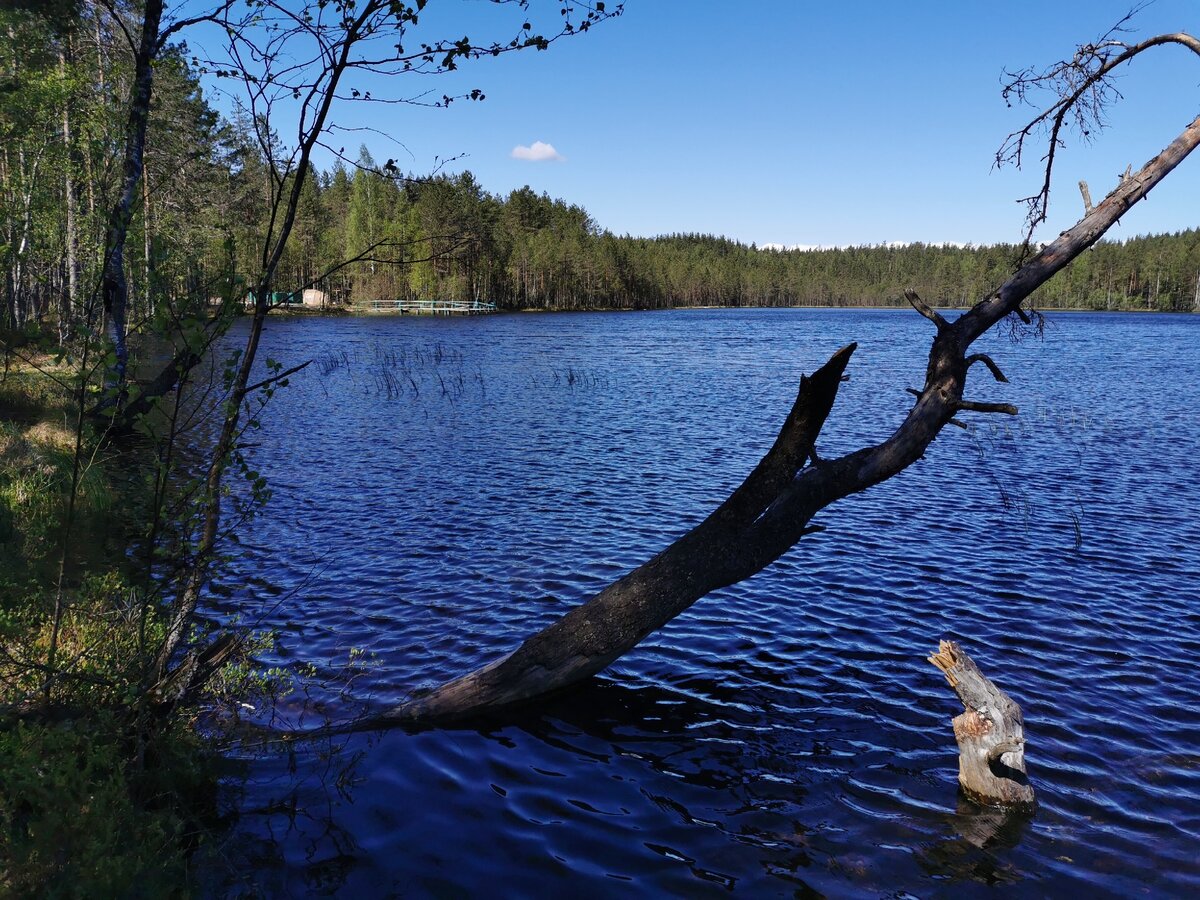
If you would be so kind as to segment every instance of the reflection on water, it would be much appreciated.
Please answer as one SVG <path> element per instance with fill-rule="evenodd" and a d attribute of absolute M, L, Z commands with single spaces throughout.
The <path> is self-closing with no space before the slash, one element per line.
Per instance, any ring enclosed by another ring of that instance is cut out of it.
<path fill-rule="evenodd" d="M 350 736 L 339 743 L 244 755 L 250 774 L 240 823 L 221 854 L 232 861 L 211 891 L 238 895 L 253 881 L 265 894 L 582 896 L 833 895 L 1020 893 L 1188 894 L 1200 887 L 1200 762 L 1200 530 L 1195 462 L 1200 426 L 1192 408 L 1200 323 L 1188 317 L 1061 315 L 1044 341 L 987 347 L 1015 383 L 1004 387 L 973 378 L 970 396 L 1020 405 L 1017 421 L 981 421 L 973 434 L 946 434 L 913 470 L 818 517 L 827 528 L 755 578 L 711 595 L 583 688 L 492 727 Z M 853 311 L 685 311 L 670 313 L 492 317 L 434 322 L 409 319 L 282 320 L 269 329 L 267 353 L 286 362 L 319 359 L 272 402 L 256 459 L 276 494 L 214 587 L 211 614 L 261 613 L 282 632 L 278 662 L 335 674 L 353 658 L 370 661 L 346 696 L 316 693 L 326 715 L 343 719 L 464 671 L 502 652 L 693 526 L 736 485 L 771 442 L 799 378 L 850 339 L 861 345 L 821 444 L 826 457 L 882 437 L 898 423 L 923 372 L 928 325 L 913 314 Z M 1031 818 L 976 808 L 956 795 L 955 697 L 925 658 L 941 638 L 957 639 L 1025 709 L 1029 771 L 1041 804 Z"/>
<path fill-rule="evenodd" d="M 973 881 L 989 885 L 1018 883 L 1022 877 L 1007 861 L 1011 851 L 1018 847 L 1033 819 L 1033 813 L 1021 810 L 1008 810 L 983 807 L 960 795 L 955 813 L 947 819 L 953 835 L 919 848 L 917 854 L 923 869 L 933 878 Z"/>

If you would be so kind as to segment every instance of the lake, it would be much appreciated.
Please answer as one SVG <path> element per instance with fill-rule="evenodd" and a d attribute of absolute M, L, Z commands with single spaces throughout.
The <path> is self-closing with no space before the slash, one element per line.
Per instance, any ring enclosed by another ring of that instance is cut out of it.
<path fill-rule="evenodd" d="M 1041 339 L 990 336 L 982 342 L 1013 382 L 1002 386 L 976 366 L 966 396 L 1018 404 L 1018 418 L 965 414 L 973 430 L 946 429 L 923 461 L 889 482 L 823 511 L 814 522 L 826 526 L 753 579 L 709 595 L 586 686 L 490 728 L 374 733 L 279 753 L 230 752 L 249 772 L 233 834 L 216 850 L 212 892 L 360 896 L 866 896 L 1059 895 L 1193 895 L 1200 890 L 1200 422 L 1200 317 L 1058 313 Z M 521 314 L 463 318 L 283 318 L 269 323 L 262 353 L 287 363 L 316 360 L 267 406 L 251 457 L 275 491 L 270 505 L 241 530 L 209 598 L 209 615 L 278 629 L 279 648 L 263 662 L 316 673 L 276 708 L 281 721 L 306 727 L 386 706 L 498 656 L 695 525 L 735 487 L 772 443 L 800 380 L 850 340 L 860 344 L 818 448 L 826 458 L 881 440 L 901 421 L 923 379 L 931 325 L 911 311 L 684 310 L 652 313 Z M 942 638 L 954 638 L 1025 710 L 1028 770 L 1040 802 L 1033 817 L 981 810 L 959 799 L 951 719 L 963 709 L 927 657 Z"/>

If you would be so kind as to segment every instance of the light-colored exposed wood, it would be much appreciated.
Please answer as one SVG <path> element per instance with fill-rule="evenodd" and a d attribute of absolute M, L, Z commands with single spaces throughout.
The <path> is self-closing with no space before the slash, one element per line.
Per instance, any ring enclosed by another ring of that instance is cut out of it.
<path fill-rule="evenodd" d="M 1025 740 L 1023 716 L 1019 705 L 980 671 L 978 667 L 956 642 L 942 640 L 937 652 L 927 659 L 945 675 L 947 681 L 963 704 L 965 711 L 951 721 L 959 752 L 959 784 L 971 800 L 987 805 L 1010 807 L 1029 807 L 1035 804 L 1035 792 L 1027 777 L 1024 755 Z"/>

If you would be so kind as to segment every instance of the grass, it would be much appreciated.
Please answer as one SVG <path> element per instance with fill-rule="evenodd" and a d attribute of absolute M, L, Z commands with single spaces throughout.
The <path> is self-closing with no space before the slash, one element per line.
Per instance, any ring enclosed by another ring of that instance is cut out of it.
<path fill-rule="evenodd" d="M 187 709 L 160 722 L 147 714 L 143 688 L 162 625 L 152 585 L 141 584 L 129 561 L 127 528 L 147 505 L 144 479 L 114 479 L 114 457 L 98 454 L 94 437 L 84 428 L 75 501 L 70 503 L 75 478 L 77 433 L 68 384 L 72 376 L 45 357 L 5 368 L 0 379 L 0 896 L 79 897 L 169 897 L 187 895 L 190 852 L 209 831 L 215 806 L 215 754 L 196 731 Z M 52 632 L 56 637 L 54 677 L 46 678 Z"/>
<path fill-rule="evenodd" d="M 202 746 L 190 729 L 181 728 L 157 738 L 154 765 L 130 766 L 131 750 L 120 721 L 102 712 L 88 719 L 55 724 L 21 722 L 0 732 L 0 893 L 11 896 L 70 897 L 167 897 L 188 895 L 188 850 L 208 829 L 215 777 Z"/>

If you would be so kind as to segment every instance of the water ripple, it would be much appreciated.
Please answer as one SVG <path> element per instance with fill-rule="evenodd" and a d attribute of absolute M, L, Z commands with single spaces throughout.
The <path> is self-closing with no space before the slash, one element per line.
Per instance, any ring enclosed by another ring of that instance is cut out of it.
<path fill-rule="evenodd" d="M 751 580 L 710 595 L 588 685 L 500 729 L 359 736 L 333 756 L 253 757 L 238 844 L 268 891 L 429 896 L 635 893 L 644 896 L 966 894 L 1005 892 L 1185 895 L 1200 889 L 1200 584 L 1195 380 L 1200 322 L 1192 318 L 1062 315 L 1041 342 L 990 344 L 1014 385 L 970 384 L 972 396 L 1017 403 L 1021 417 L 944 436 L 910 472 L 819 515 L 827 528 Z M 345 349 L 344 364 L 324 376 L 310 366 L 270 406 L 256 463 L 275 487 L 275 500 L 238 545 L 211 598 L 209 615 L 264 614 L 282 633 L 276 662 L 337 671 L 354 647 L 372 658 L 351 689 L 357 701 L 386 704 L 494 657 L 666 545 L 722 500 L 767 448 L 799 378 L 849 339 L 861 345 L 821 446 L 827 456 L 879 438 L 898 423 L 924 367 L 927 324 L 910 314 L 864 311 L 715 311 L 627 315 L 497 316 L 471 320 L 359 319 L 281 320 L 268 329 L 266 352 L 287 364 Z M 925 657 L 942 637 L 957 638 L 1025 707 L 1029 768 L 1042 805 L 1032 819 L 978 810 L 956 797 L 956 756 L 949 724 L 957 703 Z M 320 698 L 335 717 L 347 709 L 334 693 Z M 388 396 L 386 371 L 405 388 Z M 236 879 L 212 889 L 237 893 Z"/>

